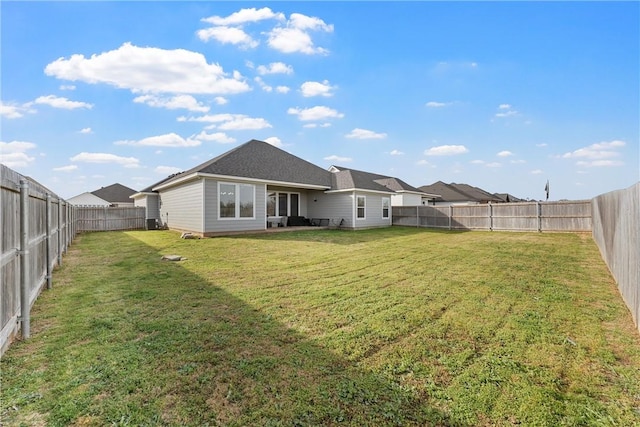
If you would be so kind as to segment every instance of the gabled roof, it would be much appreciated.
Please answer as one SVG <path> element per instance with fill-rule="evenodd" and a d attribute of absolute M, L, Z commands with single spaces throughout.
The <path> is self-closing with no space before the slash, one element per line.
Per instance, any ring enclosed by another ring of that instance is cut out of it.
<path fill-rule="evenodd" d="M 333 166 L 329 169 L 334 172 L 334 177 L 333 182 L 335 186 L 331 188 L 337 190 L 357 188 L 393 193 L 408 192 L 429 196 L 430 195 L 408 184 L 402 180 L 397 178 L 358 170 L 337 166 Z"/>
<path fill-rule="evenodd" d="M 110 202 L 99 197 L 95 195 L 90 192 L 86 192 L 75 196 L 67 200 L 70 204 L 78 206 L 110 206 L 111 204 Z"/>
<path fill-rule="evenodd" d="M 118 183 L 116 183 L 111 185 L 92 192 L 90 193 L 96 196 L 111 203 L 131 203 L 130 196 L 136 193 L 137 191 Z"/>
<path fill-rule="evenodd" d="M 252 140 L 193 168 L 181 174 L 156 185 L 152 188 L 168 185 L 176 181 L 195 176 L 199 174 L 224 176 L 255 179 L 276 182 L 322 187 L 327 189 L 331 188 L 331 173 L 311 163 L 262 141 Z"/>
<path fill-rule="evenodd" d="M 435 200 L 437 201 L 452 202 L 475 202 L 479 203 L 496 202 L 502 201 L 501 199 L 477 187 L 474 187 L 467 184 L 457 184 L 455 183 L 447 184 L 441 181 L 438 181 L 432 184 L 419 187 L 421 191 L 438 194 L 441 196 Z"/>

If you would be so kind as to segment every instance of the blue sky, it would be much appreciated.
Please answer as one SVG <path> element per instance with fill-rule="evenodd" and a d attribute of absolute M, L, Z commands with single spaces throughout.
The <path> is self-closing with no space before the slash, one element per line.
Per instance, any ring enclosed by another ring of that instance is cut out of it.
<path fill-rule="evenodd" d="M 263 2 L 1 2 L 1 42 L 0 145 L 2 162 L 66 198 L 117 182 L 139 190 L 175 172 L 185 170 L 252 139 L 263 139 L 321 167 L 337 165 L 398 177 L 417 187 L 439 181 L 471 184 L 492 192 L 507 192 L 522 198 L 543 199 L 546 180 L 550 180 L 550 199 L 583 199 L 630 186 L 639 180 L 640 76 L 639 2 Z"/>

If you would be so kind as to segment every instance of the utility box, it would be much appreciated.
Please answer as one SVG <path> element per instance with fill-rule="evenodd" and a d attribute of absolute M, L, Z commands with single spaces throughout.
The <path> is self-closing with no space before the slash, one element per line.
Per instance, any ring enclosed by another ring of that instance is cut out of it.
<path fill-rule="evenodd" d="M 157 219 L 147 219 L 146 222 L 146 226 L 147 230 L 157 230 L 158 228 L 158 223 Z"/>

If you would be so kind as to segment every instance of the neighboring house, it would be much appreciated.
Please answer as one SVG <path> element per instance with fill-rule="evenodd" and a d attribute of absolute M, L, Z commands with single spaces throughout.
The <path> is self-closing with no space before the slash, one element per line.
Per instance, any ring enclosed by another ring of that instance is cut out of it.
<path fill-rule="evenodd" d="M 500 203 L 505 201 L 502 199 L 477 187 L 466 184 L 457 184 L 455 183 L 447 184 L 441 181 L 438 181 L 432 184 L 419 187 L 419 190 L 429 193 L 437 194 L 440 196 L 430 201 L 425 200 L 425 204 L 442 205 L 466 205 L 490 203 Z"/>
<path fill-rule="evenodd" d="M 116 183 L 92 192 L 86 192 L 68 199 L 68 202 L 76 206 L 99 206 L 124 207 L 135 206 L 130 197 L 130 196 L 136 193 L 136 191 L 123 185 Z"/>
<path fill-rule="evenodd" d="M 111 206 L 111 203 L 89 192 L 86 192 L 79 195 L 73 197 L 67 200 L 71 204 L 75 206 L 100 206 L 107 207 Z"/>
<path fill-rule="evenodd" d="M 262 141 L 252 140 L 219 156 L 182 173 L 171 176 L 132 196 L 136 206 L 146 206 L 147 218 L 159 220 L 161 226 L 208 236 L 232 232 L 260 231 L 272 226 L 299 221 L 300 217 L 322 220 L 322 224 L 339 226 L 349 229 L 358 229 L 391 226 L 391 197 L 398 193 L 375 180 L 381 176 L 348 169 L 336 167 L 326 170 Z"/>
<path fill-rule="evenodd" d="M 113 207 L 120 207 L 135 206 L 130 197 L 138 191 L 117 183 L 116 183 L 92 192 L 92 194 L 110 202 Z"/>
<path fill-rule="evenodd" d="M 495 196 L 502 200 L 502 202 L 509 203 L 525 202 L 525 200 L 516 197 L 508 193 L 494 193 L 494 197 Z"/>
<path fill-rule="evenodd" d="M 440 196 L 436 194 L 430 194 L 408 184 L 398 178 L 340 167 L 336 166 L 332 166 L 329 170 L 331 172 L 340 172 L 349 173 L 358 184 L 364 186 L 372 182 L 394 192 L 391 196 L 391 206 L 417 206 L 423 204 L 423 200 L 432 200 Z"/>

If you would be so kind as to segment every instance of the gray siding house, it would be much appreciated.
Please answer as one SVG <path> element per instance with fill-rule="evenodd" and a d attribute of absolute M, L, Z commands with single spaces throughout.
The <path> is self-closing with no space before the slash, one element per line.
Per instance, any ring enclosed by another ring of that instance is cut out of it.
<path fill-rule="evenodd" d="M 183 173 L 173 175 L 131 196 L 136 206 L 145 206 L 147 219 L 156 219 L 161 226 L 176 230 L 190 232 L 205 236 L 212 236 L 237 232 L 261 231 L 271 227 L 292 224 L 293 220 L 303 217 L 324 225 L 333 225 L 348 229 L 359 229 L 391 226 L 391 196 L 398 194 L 387 181 L 394 178 L 334 166 L 330 170 L 326 170 L 262 141 L 252 140 Z M 422 192 L 411 187 L 412 191 Z"/>

